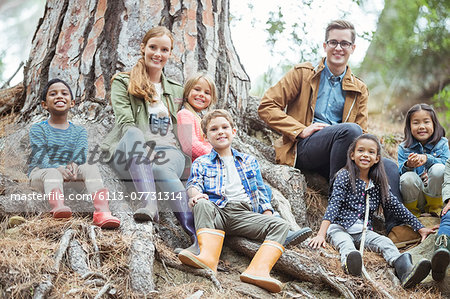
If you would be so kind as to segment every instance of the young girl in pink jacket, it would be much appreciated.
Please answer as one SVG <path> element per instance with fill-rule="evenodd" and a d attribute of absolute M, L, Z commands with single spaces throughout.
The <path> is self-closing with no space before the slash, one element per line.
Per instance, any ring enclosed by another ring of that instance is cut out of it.
<path fill-rule="evenodd" d="M 199 72 L 188 80 L 185 84 L 183 95 L 183 108 L 177 114 L 178 130 L 178 136 L 182 149 L 187 155 L 191 156 L 193 161 L 198 157 L 205 154 L 209 154 L 212 148 L 208 141 L 203 138 L 202 130 L 200 125 L 201 119 L 203 115 L 211 104 L 215 104 L 217 101 L 215 84 L 212 78 L 204 72 Z"/>

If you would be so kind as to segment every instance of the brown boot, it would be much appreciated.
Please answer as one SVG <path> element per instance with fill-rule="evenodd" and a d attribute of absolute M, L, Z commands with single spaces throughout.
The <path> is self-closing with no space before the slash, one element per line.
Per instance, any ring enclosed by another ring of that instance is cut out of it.
<path fill-rule="evenodd" d="M 49 194 L 49 203 L 52 208 L 53 209 L 49 212 L 53 215 L 54 218 L 70 218 L 72 214 L 70 207 L 65 206 L 64 203 L 64 196 L 60 189 L 58 188 L 53 188 Z"/>
<path fill-rule="evenodd" d="M 284 247 L 280 244 L 276 242 L 266 240 L 261 246 L 256 253 L 249 266 L 240 276 L 241 281 L 256 285 L 267 290 L 271 292 L 276 293 L 280 292 L 282 288 L 282 283 L 276 279 L 275 279 L 270 276 L 270 272 L 272 268 L 284 251 Z"/>
<path fill-rule="evenodd" d="M 419 233 L 414 231 L 410 226 L 404 225 L 400 225 L 392 228 L 391 232 L 387 235 L 393 242 L 396 246 L 398 248 L 402 248 L 407 246 L 408 245 L 420 242 L 421 238 L 420 234 Z"/>
<path fill-rule="evenodd" d="M 197 231 L 197 237 L 200 250 L 200 254 L 196 255 L 192 252 L 186 249 L 180 252 L 178 256 L 182 263 L 196 268 L 201 268 L 211 270 L 216 273 L 224 239 L 225 232 L 221 230 L 212 229 L 206 228 L 202 228 Z"/>
<path fill-rule="evenodd" d="M 95 225 L 101 228 L 107 228 L 111 229 L 116 228 L 120 226 L 120 220 L 112 215 L 109 209 L 108 198 L 109 200 L 109 194 L 108 189 L 104 188 L 99 190 L 93 194 L 93 203 L 95 210 L 93 214 L 93 221 Z"/>

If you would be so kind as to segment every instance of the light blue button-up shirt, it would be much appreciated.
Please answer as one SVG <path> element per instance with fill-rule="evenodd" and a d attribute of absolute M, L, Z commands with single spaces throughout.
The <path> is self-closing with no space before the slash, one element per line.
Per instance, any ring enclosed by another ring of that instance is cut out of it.
<path fill-rule="evenodd" d="M 342 116 L 345 100 L 345 92 L 342 88 L 342 81 L 347 69 L 339 76 L 334 76 L 329 69 L 325 59 L 325 67 L 321 74 L 318 95 L 315 108 L 314 117 L 314 122 L 319 122 L 334 125 L 342 122 Z"/>

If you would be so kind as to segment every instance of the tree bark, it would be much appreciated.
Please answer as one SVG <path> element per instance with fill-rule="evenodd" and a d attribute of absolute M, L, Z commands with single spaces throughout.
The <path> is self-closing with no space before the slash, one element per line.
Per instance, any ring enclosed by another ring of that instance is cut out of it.
<path fill-rule="evenodd" d="M 32 50 L 24 71 L 25 99 L 21 112 L 26 115 L 40 113 L 39 100 L 43 87 L 49 79 L 57 77 L 64 79 L 71 85 L 78 102 L 95 102 L 104 107 L 109 103 L 110 81 L 115 72 L 130 70 L 140 56 L 139 47 L 144 33 L 156 25 L 164 25 L 172 31 L 175 40 L 172 58 L 165 67 L 165 74 L 183 83 L 185 79 L 197 71 L 203 69 L 213 75 L 218 88 L 219 106 L 229 108 L 235 116 L 239 117 L 245 109 L 250 86 L 249 79 L 240 62 L 231 40 L 229 25 L 229 0 L 212 0 L 194 1 L 166 0 L 138 1 L 124 0 L 118 1 L 96 0 L 72 1 L 49 0 L 46 5 L 44 16 L 40 21 L 32 42 Z M 78 105 L 78 110 L 90 108 Z"/>

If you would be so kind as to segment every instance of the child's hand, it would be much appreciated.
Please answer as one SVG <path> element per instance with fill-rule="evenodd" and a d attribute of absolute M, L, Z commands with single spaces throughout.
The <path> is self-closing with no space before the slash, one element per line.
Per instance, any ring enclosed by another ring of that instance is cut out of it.
<path fill-rule="evenodd" d="M 66 166 L 61 166 L 56 169 L 62 174 L 64 181 L 70 181 L 71 179 L 71 171 L 68 170 Z"/>
<path fill-rule="evenodd" d="M 450 209 L 450 199 L 444 207 L 442 211 L 441 216 L 444 216 Z"/>
<path fill-rule="evenodd" d="M 315 249 L 319 249 L 321 246 L 325 248 L 326 243 L 325 238 L 325 237 L 321 235 L 318 235 L 311 239 L 308 245 L 313 248 Z"/>
<path fill-rule="evenodd" d="M 436 227 L 430 228 L 432 229 L 428 228 L 424 227 L 424 228 L 419 229 L 418 233 L 422 236 L 421 242 L 425 240 L 428 235 L 432 233 L 435 233 Z"/>
<path fill-rule="evenodd" d="M 270 210 L 266 210 L 261 214 L 266 215 L 272 216 L 273 214 L 274 213 Z"/>
<path fill-rule="evenodd" d="M 70 174 L 70 180 L 71 180 L 75 181 L 77 178 L 78 169 L 78 165 L 76 163 L 72 162 L 66 166 L 66 169 L 69 170 Z"/>
<path fill-rule="evenodd" d="M 209 198 L 207 194 L 201 193 L 193 197 L 189 198 L 189 202 L 188 204 L 191 209 L 193 208 L 198 201 L 199 199 L 204 198 L 208 200 Z"/>
<path fill-rule="evenodd" d="M 418 162 L 418 166 L 416 167 L 419 167 L 425 165 L 425 164 L 427 161 L 427 155 L 425 154 L 419 154 L 418 157 L 419 155 Z"/>
<path fill-rule="evenodd" d="M 412 153 L 408 156 L 408 159 L 406 165 L 408 167 L 412 168 L 416 168 L 421 166 L 425 164 L 427 160 L 427 158 L 426 154 L 422 154 Z"/>

